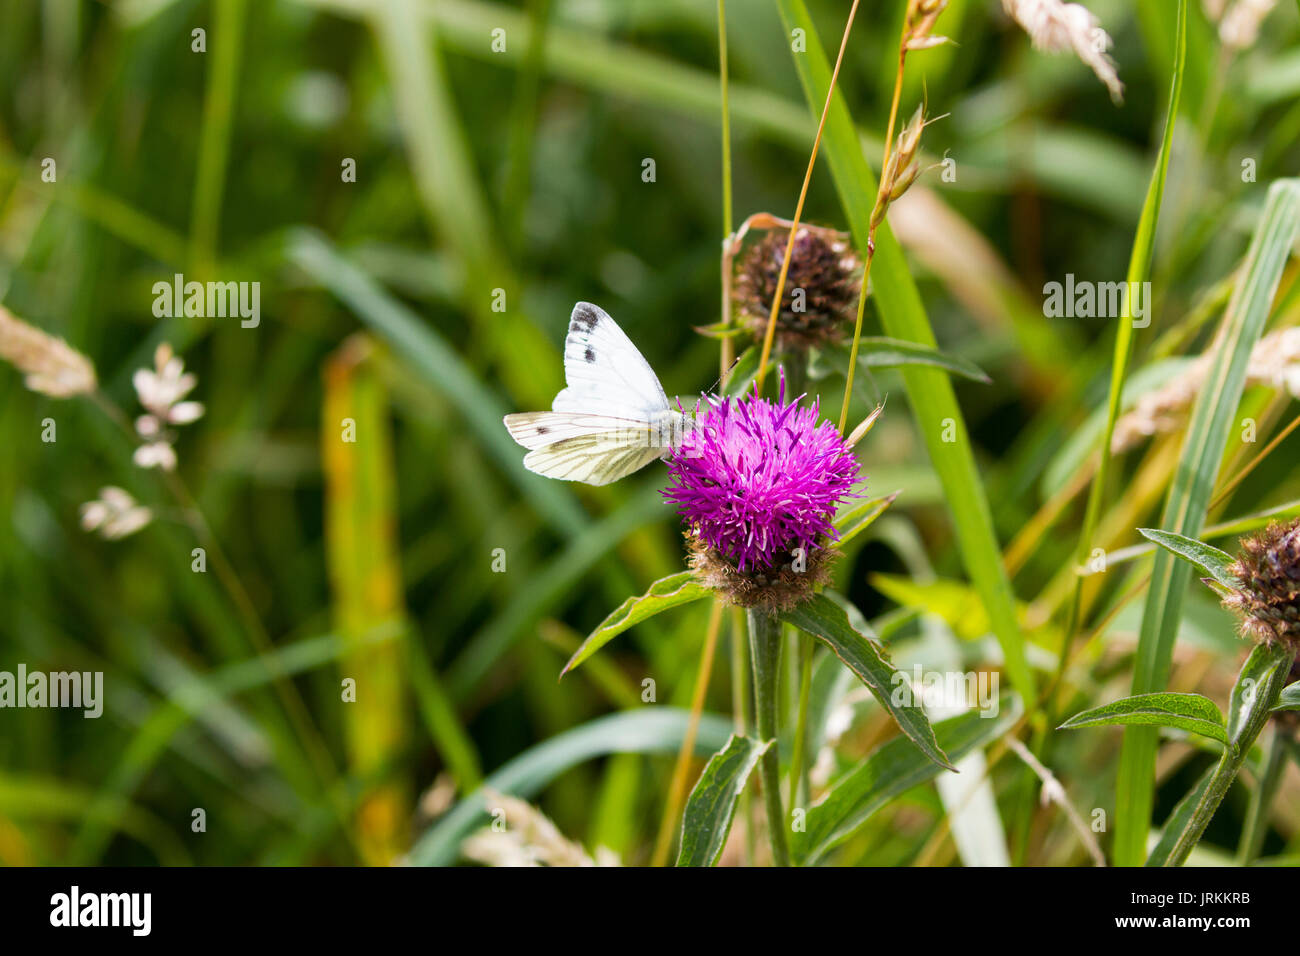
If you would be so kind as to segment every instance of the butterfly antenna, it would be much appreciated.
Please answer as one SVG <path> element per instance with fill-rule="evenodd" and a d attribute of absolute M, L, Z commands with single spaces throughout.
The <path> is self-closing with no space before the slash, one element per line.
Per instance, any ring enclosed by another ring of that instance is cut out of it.
<path fill-rule="evenodd" d="M 723 379 L 729 378 L 731 373 L 738 364 L 741 358 L 735 357 L 722 375 L 710 386 L 709 391 L 713 391 L 720 386 Z"/>

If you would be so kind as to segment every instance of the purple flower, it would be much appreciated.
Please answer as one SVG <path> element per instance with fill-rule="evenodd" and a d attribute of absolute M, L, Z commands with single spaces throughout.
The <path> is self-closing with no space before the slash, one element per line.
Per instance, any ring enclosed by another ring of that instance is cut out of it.
<path fill-rule="evenodd" d="M 773 570 L 792 549 L 819 547 L 818 537 L 837 538 L 831 522 L 841 500 L 854 496 L 851 489 L 859 477 L 859 464 L 832 422 L 819 421 L 819 403 L 800 408 L 797 399 L 785 404 L 785 384 L 783 375 L 776 404 L 753 393 L 738 401 L 711 398 L 668 461 L 671 482 L 662 494 L 678 505 L 678 513 L 707 546 L 734 563 L 740 572 Z"/>

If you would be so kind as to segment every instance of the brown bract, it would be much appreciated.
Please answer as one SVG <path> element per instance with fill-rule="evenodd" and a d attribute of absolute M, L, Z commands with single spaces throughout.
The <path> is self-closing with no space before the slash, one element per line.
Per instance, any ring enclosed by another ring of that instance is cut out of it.
<path fill-rule="evenodd" d="M 802 226 L 797 230 L 776 327 L 776 339 L 782 350 L 805 349 L 842 341 L 855 316 L 861 262 L 842 234 Z M 741 261 L 734 285 L 733 297 L 741 319 L 760 340 L 765 333 L 785 254 L 786 234 L 772 231 L 749 247 Z"/>
<path fill-rule="evenodd" d="M 1243 584 L 1222 602 L 1242 617 L 1242 634 L 1259 643 L 1270 644 L 1281 642 L 1300 652 L 1300 518 L 1286 523 L 1274 523 L 1258 534 L 1242 540 L 1242 547 L 1231 571 Z"/>
<path fill-rule="evenodd" d="M 786 551 L 780 554 L 780 563 L 774 568 L 740 572 L 729 559 L 710 548 L 690 531 L 685 534 L 689 554 L 688 565 L 700 582 L 716 592 L 728 603 L 745 608 L 759 607 L 771 613 L 788 610 L 809 599 L 818 587 L 829 583 L 831 569 L 842 552 L 826 547 L 813 548 L 805 559 L 806 568 L 795 570 L 796 556 Z"/>

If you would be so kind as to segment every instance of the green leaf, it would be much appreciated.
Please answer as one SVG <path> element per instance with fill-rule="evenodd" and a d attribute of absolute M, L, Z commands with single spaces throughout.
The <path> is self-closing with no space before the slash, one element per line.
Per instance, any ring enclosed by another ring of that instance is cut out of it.
<path fill-rule="evenodd" d="M 1270 689 L 1278 683 L 1286 681 L 1295 653 L 1281 643 L 1272 645 L 1256 645 L 1241 670 L 1231 693 L 1227 718 L 1227 730 L 1229 739 L 1234 749 L 1242 746 L 1244 733 L 1251 724 L 1258 721 L 1258 709 L 1267 702 L 1270 706 L 1279 691 Z"/>
<path fill-rule="evenodd" d="M 1226 744 L 1228 739 L 1223 717 L 1215 703 L 1202 695 L 1183 693 L 1152 693 L 1125 698 L 1077 714 L 1065 721 L 1058 729 L 1070 729 L 1108 725 L 1149 725 L 1173 727 L 1212 738 Z"/>
<path fill-rule="evenodd" d="M 890 368 L 912 366 L 921 366 L 940 369 L 951 374 L 983 384 L 992 384 L 992 379 L 974 363 L 931 346 L 895 338 L 863 336 L 859 343 L 859 365 L 866 368 Z M 823 356 L 827 366 L 841 374 L 847 374 L 848 356 L 846 351 L 836 350 Z"/>
<path fill-rule="evenodd" d="M 796 860 L 806 865 L 817 861 L 836 845 L 846 839 L 876 812 L 902 793 L 933 778 L 940 770 L 905 739 L 896 738 L 881 746 L 845 775 L 820 801 L 809 808 L 806 819 L 806 831 L 793 834 L 793 853 Z M 938 722 L 934 728 L 939 744 L 956 760 L 1005 733 L 1019 717 L 1020 709 L 1018 698 L 1006 694 L 1000 699 L 998 715 L 985 717 L 975 710 Z"/>
<path fill-rule="evenodd" d="M 1160 838 L 1148 857 L 1144 866 L 1151 867 L 1162 867 L 1166 865 L 1181 833 L 1186 829 L 1191 820 L 1195 808 L 1202 798 L 1216 770 L 1215 766 L 1211 766 L 1205 771 L 1200 779 L 1182 798 L 1171 813 L 1161 833 Z"/>
<path fill-rule="evenodd" d="M 1016 617 L 1013 595 L 1004 566 L 986 495 L 962 413 L 947 373 L 937 368 L 909 365 L 901 367 L 910 405 L 952 515 L 957 543 L 964 567 L 980 597 L 1003 652 L 1006 670 L 1015 687 L 1028 699 L 1036 698 L 1034 677 L 1026 658 L 1025 642 Z M 835 90 L 826 120 L 821 147 L 859 250 L 866 248 L 878 181 L 868 165 L 841 90 Z M 875 266 L 872 273 L 873 294 L 886 335 L 931 348 L 938 346 L 904 253 L 886 220 L 876 232 Z M 819 116 L 825 103 L 832 72 L 817 31 L 803 0 L 776 0 L 785 29 L 802 28 L 807 40 L 807 50 L 792 56 L 810 111 Z M 944 421 L 956 424 L 949 437 Z"/>
<path fill-rule="evenodd" d="M 629 598 L 596 627 L 575 652 L 562 671 L 561 676 L 570 672 L 615 637 L 639 623 L 665 610 L 702 599 L 710 594 L 709 589 L 699 583 L 691 572 L 684 571 L 658 580 L 642 595 Z"/>
<path fill-rule="evenodd" d="M 1170 158 L 1186 60 L 1187 0 L 1180 0 L 1174 43 L 1174 63 L 1160 151 L 1152 171 L 1130 257 L 1127 281 L 1149 282 L 1156 232 Z M 1112 441 L 1120 413 L 1126 377 L 1134 343 L 1134 323 L 1129 320 L 1129 303 L 1126 297 L 1116 335 L 1107 409 L 1107 422 L 1099 449 L 1099 465 L 1089 490 L 1083 529 L 1076 552 L 1076 564 L 1083 565 L 1091 551 L 1107 488 L 1112 454 Z M 1116 858 L 1127 865 L 1137 865 L 1141 858 L 1150 820 L 1151 769 L 1143 757 L 1134 765 L 1132 753 L 1126 770 L 1121 768 L 1117 808 Z M 1136 736 L 1141 733 L 1154 759 L 1155 731 L 1138 727 L 1125 733 L 1125 749 L 1131 748 Z M 1163 690 L 1164 680 L 1138 681 L 1136 675 L 1133 687 L 1135 693 Z M 1076 614 L 1082 594 L 1083 580 L 1075 581 L 1071 630 L 1079 623 Z M 1131 775 L 1138 763 L 1143 766 L 1146 779 L 1132 780 Z M 1154 614 L 1146 614 L 1143 620 L 1144 636 Z M 1149 650 L 1152 640 L 1146 637 L 1146 645 Z M 1062 663 L 1067 650 L 1062 646 Z M 1153 584 L 1151 595 L 1159 589 Z"/>
<path fill-rule="evenodd" d="M 1241 669 L 1231 694 L 1226 730 L 1228 748 L 1203 780 L 1180 803 L 1173 813 L 1155 850 L 1148 859 L 1147 865 L 1182 866 L 1194 850 L 1238 774 L 1278 697 L 1295 657 L 1294 651 L 1282 644 L 1257 645 Z"/>
<path fill-rule="evenodd" d="M 891 494 L 857 502 L 836 516 L 834 525 L 840 536 L 835 543 L 836 547 L 842 548 L 851 540 L 866 530 L 888 509 L 902 492 L 896 491 Z"/>
<path fill-rule="evenodd" d="M 954 769 L 942 749 L 938 746 L 931 726 L 920 703 L 911 694 L 901 695 L 907 699 L 905 703 L 894 699 L 899 687 L 905 687 L 905 676 L 894 668 L 881 646 L 871 637 L 853 628 L 845 609 L 822 593 L 808 601 L 780 615 L 782 619 L 823 642 L 859 677 L 885 709 L 892 715 L 908 738 L 931 760 L 940 766 L 950 770 Z"/>
<path fill-rule="evenodd" d="M 1240 589 L 1241 583 L 1231 570 L 1236 561 L 1231 555 L 1201 541 L 1175 533 L 1151 529 L 1139 528 L 1142 535 L 1173 554 L 1180 557 L 1196 566 L 1222 585 L 1230 589 Z"/>
<path fill-rule="evenodd" d="M 585 761 L 610 754 L 676 754 L 687 731 L 692 716 L 688 710 L 661 706 L 607 715 L 543 741 L 506 763 L 486 778 L 484 786 L 494 791 L 527 799 L 569 769 Z M 420 866 L 448 866 L 456 861 L 462 839 L 477 826 L 487 821 L 481 787 L 442 816 L 418 838 L 410 853 L 410 863 Z M 721 748 L 732 734 L 732 718 L 706 713 L 701 715 L 694 750 L 697 755 L 709 754 Z"/>
<path fill-rule="evenodd" d="M 711 757 L 690 795 L 684 812 L 680 848 L 676 866 L 714 866 L 721 854 L 732 824 L 736 803 L 758 761 L 774 741 L 760 742 L 744 736 L 732 735 L 724 748 Z"/>
<path fill-rule="evenodd" d="M 1273 706 L 1273 711 L 1292 710 L 1300 710 L 1300 682 L 1286 686 L 1280 696 L 1278 702 Z"/>
<path fill-rule="evenodd" d="M 1180 461 L 1159 525 L 1190 538 L 1199 538 L 1243 389 L 1250 355 L 1269 318 L 1272 302 L 1300 224 L 1300 180 L 1278 180 L 1272 186 L 1218 334 L 1208 376 L 1192 410 Z M 1191 568 L 1163 550 L 1156 555 L 1143 614 L 1132 687 L 1134 694 L 1161 691 L 1166 686 Z M 1118 865 L 1138 865 L 1143 858 L 1152 807 L 1157 735 L 1152 728 L 1134 727 L 1125 731 L 1117 783 L 1115 861 Z"/>

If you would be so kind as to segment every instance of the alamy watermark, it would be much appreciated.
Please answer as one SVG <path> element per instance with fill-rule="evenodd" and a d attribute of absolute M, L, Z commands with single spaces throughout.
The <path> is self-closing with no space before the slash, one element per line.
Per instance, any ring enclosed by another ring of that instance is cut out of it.
<path fill-rule="evenodd" d="M 177 273 L 170 282 L 164 280 L 154 283 L 152 290 L 154 296 L 153 311 L 154 317 L 202 317 L 215 318 L 240 317 L 242 328 L 256 328 L 260 322 L 260 282 L 237 281 L 217 282 L 185 281 L 183 274 Z"/>
<path fill-rule="evenodd" d="M 1056 281 L 1047 282 L 1043 287 L 1045 316 L 1051 318 L 1108 318 L 1131 317 L 1134 328 L 1147 328 L 1151 321 L 1150 311 L 1152 296 L 1149 282 L 1106 282 L 1076 281 L 1073 273 L 1067 273 L 1064 283 Z"/>
<path fill-rule="evenodd" d="M 28 671 L 25 664 L 19 664 L 16 672 L 0 671 L 0 708 L 61 708 L 84 709 L 83 718 L 99 718 L 103 711 L 103 672 L 57 672 Z"/>
<path fill-rule="evenodd" d="M 151 892 L 105 893 L 82 892 L 78 885 L 72 885 L 68 893 L 56 893 L 51 896 L 50 925 L 54 927 L 130 927 L 134 936 L 148 936 L 151 931 Z"/>
<path fill-rule="evenodd" d="M 939 713 L 958 713 L 973 707 L 978 710 L 981 717 L 994 718 L 999 714 L 999 673 L 995 671 L 962 672 L 946 671 L 926 671 L 917 663 L 911 675 L 896 670 L 891 679 L 894 685 L 890 700 L 898 707 L 914 706 L 918 703 Z"/>

